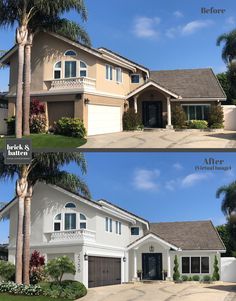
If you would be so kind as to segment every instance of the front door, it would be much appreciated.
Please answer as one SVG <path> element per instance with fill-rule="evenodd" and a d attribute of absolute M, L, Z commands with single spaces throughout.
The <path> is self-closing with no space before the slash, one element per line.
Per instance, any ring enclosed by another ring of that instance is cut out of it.
<path fill-rule="evenodd" d="M 142 256 L 142 265 L 143 275 L 143 279 L 148 280 L 162 280 L 162 254 L 160 253 L 143 253 Z"/>
<path fill-rule="evenodd" d="M 162 103 L 159 101 L 147 101 L 143 102 L 143 123 L 145 127 L 152 128 L 160 128 L 163 126 L 162 121 Z"/>

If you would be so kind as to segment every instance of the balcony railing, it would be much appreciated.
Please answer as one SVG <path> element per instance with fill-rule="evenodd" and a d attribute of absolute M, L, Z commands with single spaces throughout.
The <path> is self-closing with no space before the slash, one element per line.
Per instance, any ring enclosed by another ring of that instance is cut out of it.
<path fill-rule="evenodd" d="M 45 83 L 48 88 L 48 90 L 52 91 L 53 90 L 69 90 L 73 89 L 86 90 L 95 90 L 96 84 L 96 79 L 85 77 L 81 77 L 77 78 L 72 78 L 60 79 L 56 79 L 48 81 L 45 81 Z"/>
<path fill-rule="evenodd" d="M 71 241 L 95 241 L 96 237 L 96 233 L 93 231 L 85 229 L 81 229 L 77 230 L 72 230 L 58 231 L 47 233 L 45 234 L 47 238 L 48 242 L 52 242 Z"/>

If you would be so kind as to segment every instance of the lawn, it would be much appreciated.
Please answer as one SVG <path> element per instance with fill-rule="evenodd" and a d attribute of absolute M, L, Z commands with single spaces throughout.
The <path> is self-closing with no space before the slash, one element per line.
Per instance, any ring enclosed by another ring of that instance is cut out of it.
<path fill-rule="evenodd" d="M 44 148 L 42 149 L 48 148 L 48 149 L 52 148 L 54 149 L 58 148 L 59 149 L 64 148 L 62 149 L 69 148 L 76 148 L 81 146 L 86 143 L 87 140 L 83 138 L 83 139 L 76 138 L 74 137 L 70 137 L 58 135 L 42 134 L 32 134 L 29 136 L 23 138 L 30 138 L 32 141 L 33 149 L 39 149 Z M 0 138 L 0 149 L 3 149 L 5 144 L 5 138 L 15 138 L 12 136 L 8 137 Z"/>
<path fill-rule="evenodd" d="M 20 296 L 5 294 L 0 294 L 0 300 L 3 301 L 32 301 L 30 300 L 35 301 L 66 301 L 66 299 L 60 299 L 62 298 L 56 299 L 44 296 Z"/>

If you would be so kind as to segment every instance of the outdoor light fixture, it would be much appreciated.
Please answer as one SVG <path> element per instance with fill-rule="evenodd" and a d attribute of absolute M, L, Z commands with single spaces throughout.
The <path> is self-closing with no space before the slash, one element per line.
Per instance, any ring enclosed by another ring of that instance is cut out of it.
<path fill-rule="evenodd" d="M 90 102 L 88 98 L 86 98 L 85 100 L 84 98 L 84 103 L 87 104 Z"/>
<path fill-rule="evenodd" d="M 88 256 L 85 252 L 84 256 L 84 260 L 87 261 L 88 261 Z"/>
<path fill-rule="evenodd" d="M 126 257 L 123 257 L 123 262 L 126 262 Z"/>
<path fill-rule="evenodd" d="M 152 244 L 149 248 L 150 253 L 151 252 L 154 252 L 154 246 Z"/>

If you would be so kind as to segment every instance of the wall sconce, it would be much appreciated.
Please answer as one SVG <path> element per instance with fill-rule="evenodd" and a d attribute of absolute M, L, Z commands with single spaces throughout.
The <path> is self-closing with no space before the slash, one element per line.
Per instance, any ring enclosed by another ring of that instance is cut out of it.
<path fill-rule="evenodd" d="M 151 252 L 154 252 L 154 246 L 152 244 L 149 248 L 150 253 Z"/>
<path fill-rule="evenodd" d="M 88 102 L 90 102 L 88 98 L 84 99 L 85 106 L 86 105 L 90 103 Z"/>
<path fill-rule="evenodd" d="M 88 261 L 88 256 L 85 252 L 84 256 L 84 260 L 87 261 Z"/>
<path fill-rule="evenodd" d="M 126 262 L 126 257 L 123 257 L 123 262 Z"/>

